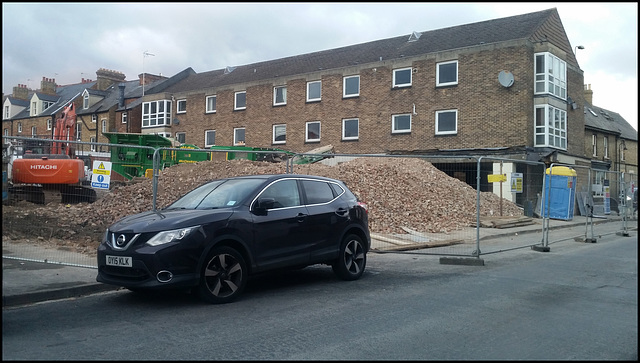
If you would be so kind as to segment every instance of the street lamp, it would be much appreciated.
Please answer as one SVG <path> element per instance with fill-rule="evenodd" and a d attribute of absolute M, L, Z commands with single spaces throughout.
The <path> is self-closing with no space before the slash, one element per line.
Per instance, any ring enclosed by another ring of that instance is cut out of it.
<path fill-rule="evenodd" d="M 586 48 L 582 45 L 577 45 L 579 46 L 575 46 L 574 49 L 574 54 L 577 54 L 577 49 L 578 49 L 582 50 Z"/>
<path fill-rule="evenodd" d="M 624 151 L 628 150 L 624 139 L 621 139 L 621 141 L 618 145 L 618 164 L 619 192 L 619 204 L 621 208 L 621 212 L 623 216 L 623 229 L 622 236 L 628 236 L 626 221 L 626 217 L 627 211 L 626 207 L 625 182 L 625 178 L 626 164 L 625 165 L 625 171 L 622 170 L 622 163 L 624 160 Z"/>
<path fill-rule="evenodd" d="M 142 84 L 142 97 L 144 97 L 145 79 L 144 63 L 144 59 L 148 56 L 154 56 L 156 55 L 148 52 L 149 51 L 145 51 L 143 52 L 142 69 L 142 77 L 143 75 Z"/>

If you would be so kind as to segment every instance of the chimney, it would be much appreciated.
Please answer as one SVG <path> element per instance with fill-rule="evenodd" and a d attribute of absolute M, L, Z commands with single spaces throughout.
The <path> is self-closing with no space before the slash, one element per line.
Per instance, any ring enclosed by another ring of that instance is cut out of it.
<path fill-rule="evenodd" d="M 46 94 L 55 95 L 57 86 L 56 87 L 55 79 L 54 79 L 43 77 L 41 83 L 41 92 Z"/>
<path fill-rule="evenodd" d="M 144 84 L 147 85 L 153 82 L 165 79 L 167 79 L 167 77 L 160 75 L 162 74 L 158 75 L 150 74 L 145 72 L 145 74 L 141 73 L 138 75 L 139 79 L 140 85 Z M 143 83 L 143 79 L 144 77 L 144 81 Z"/>
<path fill-rule="evenodd" d="M 29 91 L 26 85 L 20 84 L 18 84 L 18 86 L 13 88 L 13 97 L 19 99 L 23 100 L 27 100 Z"/>
<path fill-rule="evenodd" d="M 117 71 L 101 68 L 96 72 L 97 78 L 97 89 L 103 91 L 107 89 L 115 83 L 123 82 L 125 79 L 125 75 L 122 73 Z"/>
<path fill-rule="evenodd" d="M 118 107 L 120 108 L 124 107 L 124 99 L 125 89 L 125 85 L 124 83 L 120 83 L 118 86 L 119 90 Z"/>
<path fill-rule="evenodd" d="M 585 101 L 591 105 L 593 105 L 592 100 L 593 96 L 593 92 L 591 89 L 591 85 L 589 84 L 585 84 L 584 87 L 584 91 L 583 96 L 584 94 Z"/>

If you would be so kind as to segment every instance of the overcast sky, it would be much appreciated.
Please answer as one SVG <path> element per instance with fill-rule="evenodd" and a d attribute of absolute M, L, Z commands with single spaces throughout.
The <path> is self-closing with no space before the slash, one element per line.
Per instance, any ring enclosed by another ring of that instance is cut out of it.
<path fill-rule="evenodd" d="M 577 58 L 587 84 L 592 84 L 594 105 L 619 113 L 637 130 L 638 100 L 637 67 L 638 3 L 389 3 L 74 3 L 2 3 L 2 86 L 4 95 L 11 94 L 14 86 L 24 84 L 33 89 L 39 88 L 42 77 L 54 78 L 58 85 L 78 83 L 84 78 L 95 80 L 97 69 L 104 68 L 125 73 L 126 80 L 134 80 L 143 72 L 172 76 L 190 66 L 197 73 L 345 46 L 453 26 L 553 8 L 557 9 L 572 47 L 583 45 L 584 50 L 577 50 Z M 143 56 L 145 51 L 154 55 Z"/>

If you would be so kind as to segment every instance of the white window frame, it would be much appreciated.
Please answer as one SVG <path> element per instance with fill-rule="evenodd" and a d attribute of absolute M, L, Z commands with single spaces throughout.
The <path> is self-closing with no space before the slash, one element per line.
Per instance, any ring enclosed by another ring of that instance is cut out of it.
<path fill-rule="evenodd" d="M 216 135 L 216 130 L 205 130 L 205 136 L 204 134 L 205 142 L 205 148 L 210 147 L 216 145 L 215 141 Z M 209 135 L 213 134 L 213 143 L 209 143 L 210 140 Z"/>
<path fill-rule="evenodd" d="M 534 147 L 551 147 L 566 150 L 567 146 L 567 114 L 566 110 L 559 109 L 548 104 L 534 106 Z M 544 119 L 542 120 L 538 120 L 541 111 Z M 540 142 L 540 138 L 544 139 L 544 142 Z"/>
<path fill-rule="evenodd" d="M 246 108 L 246 91 L 239 91 L 234 93 L 234 110 L 245 110 Z M 244 95 L 244 104 L 243 106 L 239 106 L 238 103 L 238 98 L 240 95 Z"/>
<path fill-rule="evenodd" d="M 272 143 L 275 144 L 285 144 L 286 142 L 286 124 L 274 124 L 272 130 Z M 282 135 L 283 133 L 284 135 L 284 140 L 277 140 L 278 136 Z"/>
<path fill-rule="evenodd" d="M 352 76 L 347 76 L 343 77 L 343 98 L 345 98 L 358 97 L 360 93 L 360 76 L 358 75 L 350 75 Z M 357 81 L 357 88 L 358 88 L 356 93 L 351 93 L 347 94 L 347 84 L 351 82 L 354 79 L 358 80 Z"/>
<path fill-rule="evenodd" d="M 18 133 L 22 133 L 22 124 L 23 123 L 19 122 L 17 128 Z"/>
<path fill-rule="evenodd" d="M 91 143 L 90 147 L 90 151 L 95 152 L 96 150 L 96 145 L 94 144 L 96 141 L 96 140 L 95 136 L 91 136 L 93 137 L 90 137 L 90 143 Z"/>
<path fill-rule="evenodd" d="M 8 128 L 4 128 L 4 136 L 9 136 L 9 130 Z"/>
<path fill-rule="evenodd" d="M 454 61 L 449 61 L 437 63 L 436 68 L 436 87 L 449 86 L 453 85 L 457 85 L 459 81 L 459 73 L 458 60 L 452 60 Z M 455 81 L 441 82 L 440 79 L 441 67 L 443 66 L 452 65 L 450 64 L 455 64 Z"/>
<path fill-rule="evenodd" d="M 319 142 L 321 139 L 321 122 L 319 121 L 309 121 L 311 122 L 306 122 L 305 129 L 305 142 Z M 316 138 L 311 138 L 310 135 L 309 127 L 314 124 L 318 124 L 318 137 Z"/>
<path fill-rule="evenodd" d="M 76 140 L 74 141 L 82 141 L 81 134 L 82 136 L 82 124 L 80 123 L 78 123 L 76 127 Z"/>
<path fill-rule="evenodd" d="M 31 116 L 34 116 L 38 114 L 37 105 L 38 105 L 36 101 L 35 101 L 33 102 L 32 103 L 30 113 Z"/>
<path fill-rule="evenodd" d="M 171 118 L 171 114 L 172 102 L 169 100 L 157 100 L 155 101 L 143 102 L 142 107 L 142 128 L 152 128 L 160 126 L 170 126 Z"/>
<path fill-rule="evenodd" d="M 4 108 L 5 112 L 4 115 L 4 119 L 9 119 L 10 115 L 10 109 L 9 105 L 6 105 Z"/>
<path fill-rule="evenodd" d="M 593 157 L 597 157 L 597 136 L 598 135 L 594 134 L 592 136 L 592 155 Z"/>
<path fill-rule="evenodd" d="M 92 114 L 91 117 L 91 121 L 92 123 L 96 123 L 97 121 L 97 116 L 96 114 Z"/>
<path fill-rule="evenodd" d="M 217 103 L 217 95 L 209 95 L 211 96 L 207 96 L 205 100 L 206 104 L 206 113 L 216 113 Z M 213 102 L 209 101 L 212 100 L 213 100 Z M 212 107 L 213 105 L 213 109 Z"/>
<path fill-rule="evenodd" d="M 239 128 L 234 128 L 233 135 L 233 142 L 234 146 L 245 146 L 246 144 L 246 129 L 243 127 Z M 242 130 L 244 134 L 244 138 L 242 141 L 238 140 L 238 133 L 241 129 Z"/>
<path fill-rule="evenodd" d="M 175 140 L 182 144 L 186 143 L 186 133 L 184 132 L 176 132 L 175 135 Z M 206 136 L 205 139 L 206 141 Z"/>
<path fill-rule="evenodd" d="M 609 151 L 608 138 L 605 134 L 605 136 L 603 136 L 603 156 L 605 159 L 609 159 Z"/>
<path fill-rule="evenodd" d="M 405 113 L 407 114 L 400 114 L 392 115 L 392 134 L 411 133 L 412 127 L 412 118 L 410 113 Z M 405 118 L 403 117 L 408 117 L 409 125 L 408 129 L 402 129 L 398 127 L 398 122 L 400 117 Z"/>
<path fill-rule="evenodd" d="M 348 118 L 342 120 L 342 131 L 341 136 L 342 134 L 342 140 L 358 140 L 359 138 L 359 118 Z M 346 135 L 347 122 L 348 123 L 352 122 L 350 121 L 355 121 L 357 124 L 356 136 L 350 135 Z"/>
<path fill-rule="evenodd" d="M 47 119 L 47 129 L 49 132 L 52 128 L 52 119 Z"/>
<path fill-rule="evenodd" d="M 187 100 L 185 99 L 178 99 L 180 100 L 176 100 L 176 114 L 183 114 L 187 112 L 187 108 L 186 110 L 187 104 Z"/>
<path fill-rule="evenodd" d="M 449 109 L 447 110 L 439 110 L 435 112 L 435 135 L 453 135 L 458 133 L 458 126 L 457 122 L 458 118 L 458 109 Z M 454 125 L 454 130 L 441 130 L 440 124 L 441 120 L 440 121 L 440 116 L 445 114 L 449 114 L 454 112 L 455 116 Z"/>
<path fill-rule="evenodd" d="M 101 122 L 101 129 L 103 133 L 106 132 L 107 132 L 107 119 L 102 119 Z"/>
<path fill-rule="evenodd" d="M 124 111 L 126 112 L 122 112 L 121 119 L 122 123 L 125 124 L 128 122 L 128 112 Z"/>
<path fill-rule="evenodd" d="M 88 109 L 90 106 L 90 98 L 89 94 L 85 89 L 83 96 L 83 109 Z"/>
<path fill-rule="evenodd" d="M 287 101 L 287 87 L 285 86 L 275 86 L 273 90 L 273 106 L 277 106 L 286 105 Z"/>
<path fill-rule="evenodd" d="M 567 69 L 566 62 L 553 54 L 548 52 L 534 53 L 534 80 L 535 78 L 534 94 L 551 94 L 563 100 L 566 100 L 567 94 L 566 90 L 567 86 Z"/>
<path fill-rule="evenodd" d="M 412 77 L 413 71 L 412 67 L 409 67 L 405 68 L 393 69 L 393 75 L 392 86 L 393 88 L 397 88 L 408 87 L 412 85 Z M 409 75 L 409 82 L 407 83 L 398 83 L 397 78 L 397 73 L 401 72 L 405 72 L 408 71 Z"/>
<path fill-rule="evenodd" d="M 322 81 L 318 80 L 320 81 L 311 81 L 307 82 L 307 93 L 306 102 L 314 102 L 321 101 L 322 93 Z M 319 96 L 317 97 L 311 97 L 310 95 L 312 86 L 316 85 L 317 83 L 320 87 L 319 92 Z"/>
<path fill-rule="evenodd" d="M 34 139 L 35 138 L 37 137 L 37 128 L 36 126 L 32 126 L 31 131 L 31 135 Z"/>

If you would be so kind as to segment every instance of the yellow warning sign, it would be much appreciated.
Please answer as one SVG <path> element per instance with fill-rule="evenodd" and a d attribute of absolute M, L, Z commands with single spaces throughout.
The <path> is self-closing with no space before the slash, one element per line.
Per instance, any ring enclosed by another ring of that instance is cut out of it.
<path fill-rule="evenodd" d="M 488 181 L 489 183 L 498 182 L 506 182 L 507 179 L 506 174 L 492 174 L 488 175 Z"/>

